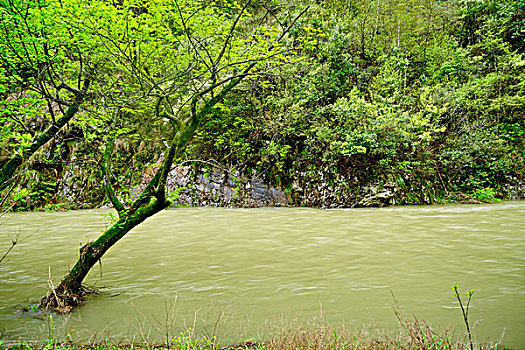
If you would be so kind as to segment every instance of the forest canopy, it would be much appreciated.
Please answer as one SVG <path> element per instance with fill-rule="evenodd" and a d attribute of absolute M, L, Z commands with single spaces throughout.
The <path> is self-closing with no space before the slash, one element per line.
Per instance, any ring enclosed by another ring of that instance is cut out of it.
<path fill-rule="evenodd" d="M 355 206 L 367 185 L 395 187 L 395 203 L 411 204 L 471 200 L 488 201 L 509 196 L 508 187 L 523 181 L 524 158 L 525 5 L 523 1 L 352 0 L 298 1 L 256 0 L 245 3 L 230 1 L 94 1 L 52 0 L 30 1 L 1 0 L 0 63 L 0 161 L 4 194 L 4 204 L 21 210 L 47 207 L 94 207 L 111 203 L 111 195 L 103 190 L 106 177 L 126 207 L 134 200 L 133 191 L 161 161 L 168 143 L 191 123 L 192 108 L 201 108 L 219 92 L 211 90 L 193 100 L 211 86 L 223 87 L 234 77 L 243 75 L 243 81 L 210 106 L 176 163 L 197 159 L 216 164 L 244 178 L 256 177 L 286 192 L 289 204 L 319 206 L 332 205 Z M 242 8 L 244 17 L 231 33 L 231 25 Z M 230 34 L 228 45 L 221 46 Z"/>

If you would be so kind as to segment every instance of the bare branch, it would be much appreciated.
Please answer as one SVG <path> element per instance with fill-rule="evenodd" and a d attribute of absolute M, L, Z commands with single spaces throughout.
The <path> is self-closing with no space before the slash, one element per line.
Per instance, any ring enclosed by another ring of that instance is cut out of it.
<path fill-rule="evenodd" d="M 198 49 L 196 47 L 190 35 L 190 33 L 186 25 L 186 22 L 197 13 L 197 11 L 195 12 L 186 19 L 184 19 L 182 12 L 182 11 L 177 0 L 174 0 L 175 3 L 178 11 L 178 13 L 182 23 L 185 35 L 188 41 L 192 47 L 194 52 L 202 61 L 209 71 L 210 67 L 206 62 L 207 61 L 203 60 Z M 213 66 L 213 61 L 212 64 Z"/>
<path fill-rule="evenodd" d="M 11 251 L 15 246 L 17 243 L 17 241 L 16 240 L 12 240 L 12 244 L 9 248 L 0 259 L 0 263 L 4 260 Z"/>
<path fill-rule="evenodd" d="M 247 0 L 231 27 L 229 33 L 224 42 L 222 49 L 214 63 L 214 66 L 217 66 L 220 62 L 230 41 L 234 31 L 242 15 L 251 1 L 252 0 Z"/>
<path fill-rule="evenodd" d="M 293 26 L 296 22 L 310 7 L 311 6 L 307 6 L 304 10 L 300 12 L 290 24 L 281 34 L 275 41 L 276 42 L 280 42 L 280 41 Z M 271 45 L 269 49 L 269 50 L 273 49 L 273 45 Z"/>
<path fill-rule="evenodd" d="M 29 235 L 21 239 L 20 238 L 20 232 L 18 232 L 15 238 L 11 238 L 11 245 L 8 249 L 3 255 L 0 259 L 0 263 L 2 262 L 13 249 L 17 244 L 25 240 L 31 236 L 32 235 Z"/>

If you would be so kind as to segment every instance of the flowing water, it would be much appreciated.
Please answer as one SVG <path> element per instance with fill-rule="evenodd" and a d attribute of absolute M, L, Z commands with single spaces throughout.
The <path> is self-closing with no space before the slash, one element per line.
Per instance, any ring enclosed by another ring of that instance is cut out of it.
<path fill-rule="evenodd" d="M 0 249 L 2 254 L 10 246 L 10 236 L 23 239 L 0 265 L 0 327 L 3 339 L 45 339 L 52 327 L 55 337 L 125 337 L 137 340 L 147 337 L 157 337 L 166 330 L 176 334 L 190 325 L 209 332 L 218 327 L 217 333 L 229 341 L 268 335 L 265 325 L 283 317 L 304 319 L 323 313 L 328 322 L 359 328 L 370 325 L 372 319 L 378 328 L 396 329 L 392 292 L 406 313 L 415 314 L 435 326 L 452 327 L 463 333 L 464 327 L 460 310 L 450 288 L 456 281 L 460 281 L 460 290 L 475 289 L 470 314 L 471 323 L 483 318 L 473 332 L 477 340 L 498 339 L 505 329 L 504 343 L 513 347 L 524 346 L 525 340 L 525 200 L 488 205 L 461 205 L 338 210 L 291 208 L 242 209 L 198 208 L 166 210 L 137 227 L 107 253 L 101 265 L 97 265 L 87 278 L 89 284 L 105 288 L 105 293 L 93 297 L 68 317 L 54 315 L 52 324 L 38 312 L 16 313 L 17 308 L 36 302 L 46 292 L 50 273 L 55 284 L 74 262 L 80 247 L 100 234 L 111 219 L 111 210 L 92 210 L 46 213 L 20 213 L 5 215 L 0 219 Z"/>

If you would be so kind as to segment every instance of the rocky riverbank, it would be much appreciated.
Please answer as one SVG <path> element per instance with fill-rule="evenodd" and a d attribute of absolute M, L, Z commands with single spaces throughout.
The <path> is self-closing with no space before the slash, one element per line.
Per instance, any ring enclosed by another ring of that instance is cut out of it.
<path fill-rule="evenodd" d="M 205 167 L 182 166 L 172 170 L 168 177 L 167 187 L 174 206 L 260 207 L 306 206 L 324 208 L 359 207 L 382 207 L 399 204 L 406 204 L 407 199 L 411 194 L 404 188 L 394 181 L 389 181 L 350 188 L 343 183 L 330 184 L 325 182 L 303 184 L 297 181 L 287 188 L 269 184 L 259 177 L 255 176 L 247 178 L 238 173 L 219 168 L 210 169 Z M 516 178 L 510 178 L 505 187 L 506 193 L 494 193 L 494 198 L 502 197 L 514 200 L 525 198 L 525 183 Z M 446 201 L 436 198 L 436 194 L 429 191 L 418 189 L 410 189 L 415 192 L 419 190 L 420 204 L 432 204 Z M 448 194 L 447 201 L 470 202 L 474 203 L 482 201 L 474 195 L 458 194 Z M 150 179 L 146 175 L 141 185 L 134 188 L 131 195 L 133 200 Z"/>

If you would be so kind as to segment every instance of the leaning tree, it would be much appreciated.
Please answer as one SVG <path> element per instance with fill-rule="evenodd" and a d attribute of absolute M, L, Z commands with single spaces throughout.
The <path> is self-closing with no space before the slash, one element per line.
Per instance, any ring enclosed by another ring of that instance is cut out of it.
<path fill-rule="evenodd" d="M 113 245 L 139 224 L 170 205 L 170 196 L 166 191 L 168 174 L 180 160 L 204 118 L 216 111 L 224 97 L 235 89 L 241 88 L 244 79 L 264 74 L 264 65 L 286 62 L 291 59 L 282 42 L 286 34 L 305 10 L 289 18 L 288 23 L 277 28 L 271 27 L 271 16 L 263 16 L 261 22 L 247 11 L 249 0 L 242 7 L 233 1 L 215 2 L 195 0 L 130 0 L 126 1 L 40 0 L 33 2 L 18 2 L 14 0 L 0 0 L 10 10 L 2 13 L 2 28 L 5 38 L 11 39 L 0 50 L 11 55 L 2 68 L 2 77 L 10 81 L 14 91 L 21 96 L 29 96 L 45 102 L 47 108 L 38 107 L 52 120 L 42 134 L 32 135 L 7 164 L 9 169 L 2 173 L 2 182 L 12 175 L 12 170 L 48 139 L 40 135 L 50 135 L 76 115 L 74 120 L 83 130 L 84 139 L 98 140 L 91 145 L 100 153 L 100 165 L 105 192 L 118 214 L 116 221 L 94 241 L 82 247 L 77 261 L 58 286 L 42 299 L 41 306 L 67 311 L 80 302 L 87 292 L 82 283 L 91 269 Z M 149 181 L 137 198 L 131 201 L 125 192 L 119 191 L 118 176 L 118 141 L 135 138 L 159 145 L 156 165 Z M 16 116 L 16 111 L 12 108 L 5 113 L 12 119 L 10 124 L 23 126 L 28 120 Z M 159 127 L 163 132 L 163 141 L 159 142 Z M 60 110 L 61 118 L 54 116 Z"/>

